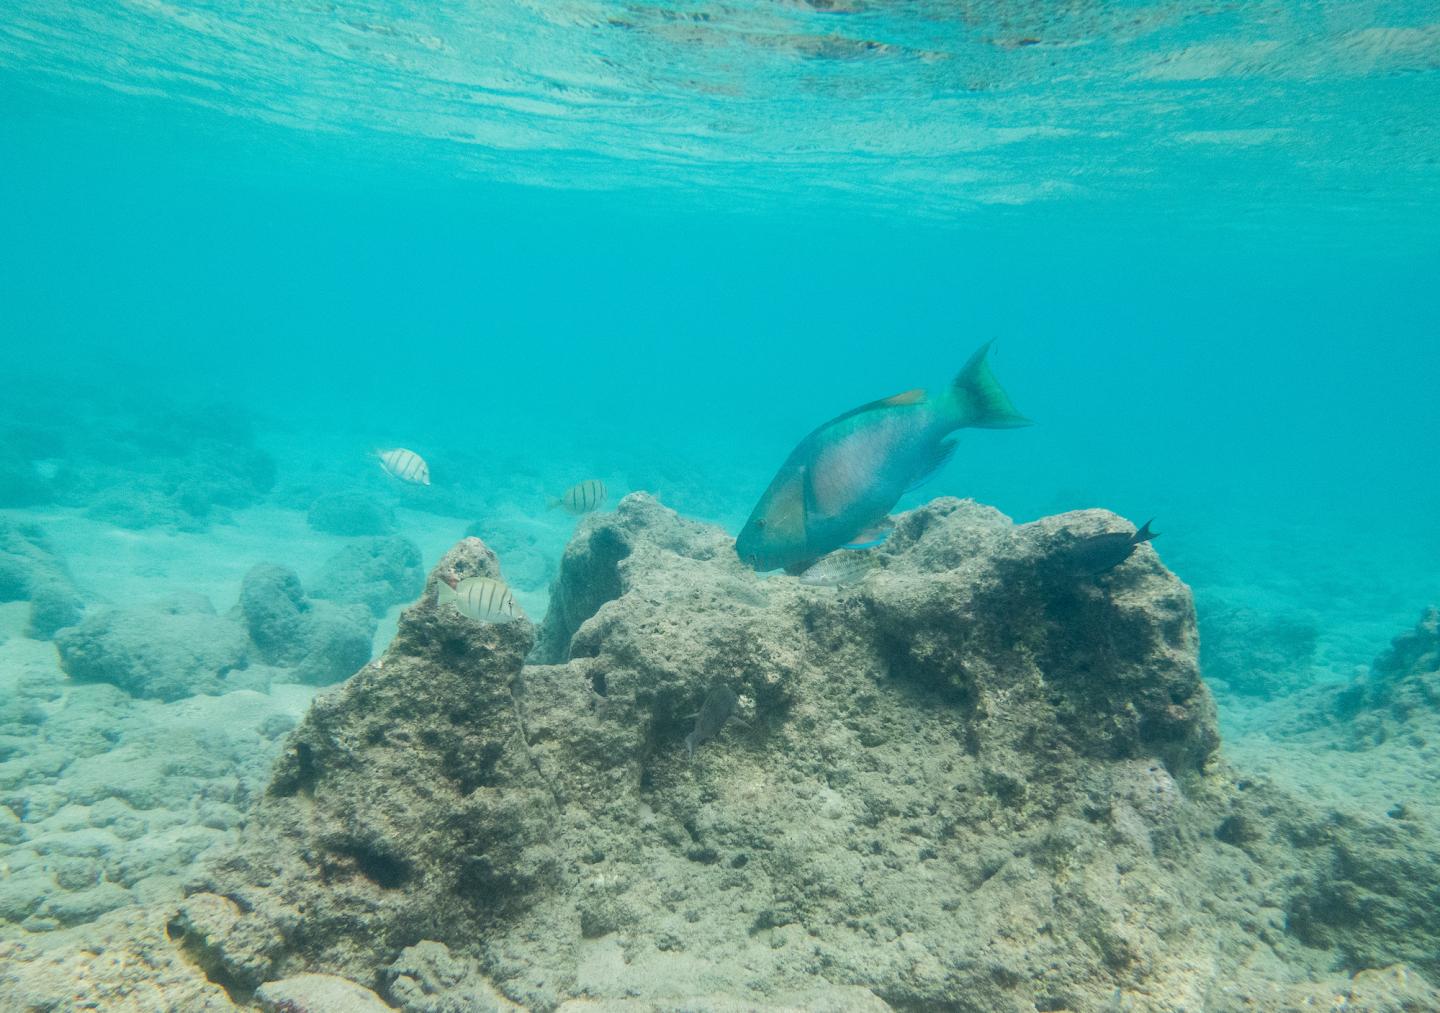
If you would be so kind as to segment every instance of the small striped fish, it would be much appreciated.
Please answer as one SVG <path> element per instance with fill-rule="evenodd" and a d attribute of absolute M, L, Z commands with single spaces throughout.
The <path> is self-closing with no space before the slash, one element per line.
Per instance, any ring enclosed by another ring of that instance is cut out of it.
<path fill-rule="evenodd" d="M 375 451 L 382 468 L 393 477 L 412 484 L 430 486 L 430 477 L 427 463 L 415 452 L 402 448 Z"/>
<path fill-rule="evenodd" d="M 492 578 L 476 576 L 458 581 L 453 587 L 444 581 L 437 586 L 437 604 L 442 605 L 450 602 L 464 616 L 483 623 L 506 623 L 525 616 L 507 585 L 501 581 Z"/>
<path fill-rule="evenodd" d="M 829 554 L 801 573 L 799 579 L 801 583 L 812 586 L 841 587 L 859 583 L 878 567 L 878 562 L 873 552 L 841 550 Z"/>
<path fill-rule="evenodd" d="M 607 493 L 604 483 L 596 479 L 589 479 L 570 487 L 558 498 L 550 501 L 550 508 L 563 507 L 569 514 L 578 515 L 595 510 L 605 501 Z"/>

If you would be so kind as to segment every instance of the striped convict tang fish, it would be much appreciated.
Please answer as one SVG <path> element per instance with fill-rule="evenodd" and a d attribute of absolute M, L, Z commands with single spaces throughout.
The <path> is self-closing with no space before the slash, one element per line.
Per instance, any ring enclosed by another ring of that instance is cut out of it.
<path fill-rule="evenodd" d="M 604 483 L 597 479 L 588 479 L 569 488 L 558 498 L 550 501 L 550 508 L 563 507 L 569 514 L 578 515 L 595 510 L 605 501 L 607 493 Z"/>
<path fill-rule="evenodd" d="M 405 482 L 427 486 L 431 484 L 428 466 L 424 459 L 414 452 L 404 448 L 375 451 L 382 468 L 390 475 Z"/>
<path fill-rule="evenodd" d="M 451 603 L 464 615 L 476 621 L 487 623 L 506 623 L 526 616 L 505 583 L 497 579 L 476 576 L 460 580 L 453 585 L 442 581 L 437 587 L 437 605 Z"/>

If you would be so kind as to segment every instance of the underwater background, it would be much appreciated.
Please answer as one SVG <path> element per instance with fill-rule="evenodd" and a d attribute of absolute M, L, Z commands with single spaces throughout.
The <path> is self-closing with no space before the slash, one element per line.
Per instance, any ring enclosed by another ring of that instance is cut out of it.
<path fill-rule="evenodd" d="M 577 519 L 549 502 L 588 478 L 605 482 L 608 510 L 631 491 L 734 535 L 796 440 L 850 407 L 918 386 L 940 388 L 986 340 L 997 375 L 1033 428 L 962 433 L 957 457 L 895 510 L 947 496 L 977 499 L 1020 523 L 1097 507 L 1161 531 L 1154 550 L 1195 595 L 1202 676 L 1216 700 L 1227 756 L 1302 793 L 1381 814 L 1434 785 L 1440 763 L 1424 734 L 1345 768 L 1333 755 L 1361 750 L 1277 733 L 1320 688 L 1349 686 L 1439 596 L 1440 134 L 1440 18 L 1429 3 L 1272 2 L 1206 9 L 1171 3 L 530 3 L 88 4 L 14 0 L 0 16 L 0 550 L 0 842 L 0 922 L 13 940 L 73 929 L 130 904 L 169 902 L 208 852 L 228 842 L 312 695 L 383 652 L 428 571 L 466 533 L 494 548 L 517 602 L 539 623 Z M 223 627 L 257 564 L 285 565 L 345 630 L 311 658 L 226 660 Z M 380 469 L 373 451 L 392 446 L 424 455 L 433 484 L 408 486 Z"/>

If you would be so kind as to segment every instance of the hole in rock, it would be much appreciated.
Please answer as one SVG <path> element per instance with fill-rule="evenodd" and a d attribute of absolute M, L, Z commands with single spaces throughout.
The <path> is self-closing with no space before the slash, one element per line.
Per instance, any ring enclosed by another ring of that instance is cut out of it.
<path fill-rule="evenodd" d="M 318 778 L 318 768 L 315 761 L 312 747 L 308 743 L 300 742 L 294 745 L 294 766 L 288 769 L 282 768 L 281 776 L 277 778 L 271 790 L 274 794 L 283 797 L 290 797 L 300 793 L 311 795 Z"/>
<path fill-rule="evenodd" d="M 368 846 L 357 844 L 337 853 L 352 860 L 358 872 L 383 889 L 395 889 L 403 886 L 410 876 L 410 866 L 405 860 Z"/>
<path fill-rule="evenodd" d="M 218 958 L 216 953 L 205 945 L 203 939 L 189 934 L 181 917 L 173 917 L 165 925 L 166 937 L 177 949 L 183 959 L 199 970 L 207 980 L 221 988 L 236 1006 L 249 998 L 250 992 L 224 965 Z"/>

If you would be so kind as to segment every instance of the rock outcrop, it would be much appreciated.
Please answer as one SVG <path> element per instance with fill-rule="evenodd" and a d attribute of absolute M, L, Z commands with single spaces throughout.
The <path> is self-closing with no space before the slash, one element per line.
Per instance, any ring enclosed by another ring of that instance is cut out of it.
<path fill-rule="evenodd" d="M 295 572 L 275 564 L 258 564 L 245 576 L 237 609 L 245 624 L 257 654 L 266 664 L 291 668 L 298 681 L 322 686 L 347 678 L 369 660 L 376 624 L 368 609 L 360 605 L 339 605 L 329 601 L 308 599 Z"/>
<path fill-rule="evenodd" d="M 1370 736 L 1382 740 L 1397 728 L 1414 718 L 1429 718 L 1440 721 L 1440 607 L 1430 606 L 1422 614 L 1414 629 L 1395 638 L 1390 648 L 1375 659 L 1368 673 L 1334 695 L 1333 714 L 1339 719 L 1364 724 Z"/>
<path fill-rule="evenodd" d="M 1440 852 L 1423 833 L 1388 838 L 1375 825 L 1317 810 L 1264 783 L 1238 777 L 1219 759 L 1214 707 L 1198 672 L 1191 595 L 1147 545 L 1102 578 L 1068 576 L 1062 560 L 1086 537 L 1128 528 L 1114 515 L 1088 510 L 1017 527 L 990 508 L 943 499 L 901 517 L 873 575 L 840 592 L 743 569 L 723 531 L 681 519 L 644 495 L 630 495 L 613 514 L 585 518 L 565 555 L 539 642 L 527 621 L 485 626 L 434 600 L 437 577 L 499 573 L 493 553 L 468 538 L 443 559 L 385 655 L 317 702 L 291 738 L 236 847 L 197 878 L 170 929 L 206 971 L 242 1000 L 265 982 L 307 972 L 341 975 L 411 1010 L 429 1009 L 447 996 L 488 996 L 492 985 L 528 1009 L 736 1008 L 746 1004 L 836 1009 L 1129 1010 L 1304 1008 L 1319 993 L 1436 996 L 1413 972 L 1349 981 L 1349 973 L 1402 961 L 1440 971 L 1411 938 L 1424 887 L 1400 882 L 1399 849 L 1424 863 Z M 738 715 L 688 760 L 683 742 L 706 695 L 720 685 L 739 696 Z"/>
<path fill-rule="evenodd" d="M 216 614 L 212 605 L 201 596 L 181 596 L 149 606 L 133 608 L 100 607 L 89 610 L 81 622 L 56 634 L 56 644 L 64 671 L 79 682 L 110 682 L 135 696 L 169 701 L 196 694 L 216 694 L 239 688 L 265 688 L 269 680 L 260 686 L 236 684 L 231 677 L 249 666 L 249 640 L 239 623 Z"/>
<path fill-rule="evenodd" d="M 190 864 L 242 823 L 255 793 L 264 787 L 279 738 L 296 724 L 285 701 L 255 691 L 189 698 L 171 703 L 137 699 L 109 684 L 65 685 L 38 665 L 6 686 L 0 725 L 0 930 L 39 933 L 90 922 L 103 912 L 125 906 L 178 898 Z M 0 1010 L 28 1008 L 0 1001 Z"/>
<path fill-rule="evenodd" d="M 365 605 L 375 616 L 382 616 L 393 605 L 411 602 L 418 593 L 424 578 L 419 547 L 401 535 L 359 539 L 342 549 L 327 561 L 312 583 L 310 594 L 312 598 L 333 600 L 340 603 Z"/>
<path fill-rule="evenodd" d="M 362 493 L 342 492 L 323 494 L 315 499 L 308 509 L 307 522 L 316 531 L 347 536 L 366 536 L 387 535 L 393 533 L 398 527 L 394 511 L 389 505 Z"/>
<path fill-rule="evenodd" d="M 1239 697 L 1270 699 L 1287 695 L 1305 687 L 1313 681 L 1312 671 L 1320 638 L 1320 629 L 1314 617 L 1298 612 L 1266 613 L 1242 606 L 1229 606 L 1217 601 L 1214 607 L 1204 612 L 1206 633 L 1201 658 L 1205 679 L 1223 696 L 1229 694 Z"/>
<path fill-rule="evenodd" d="M 49 639 L 60 629 L 80 620 L 83 603 L 63 562 L 54 551 L 41 526 L 0 519 L 0 602 L 30 601 L 30 609 L 27 633 L 37 639 Z"/>

